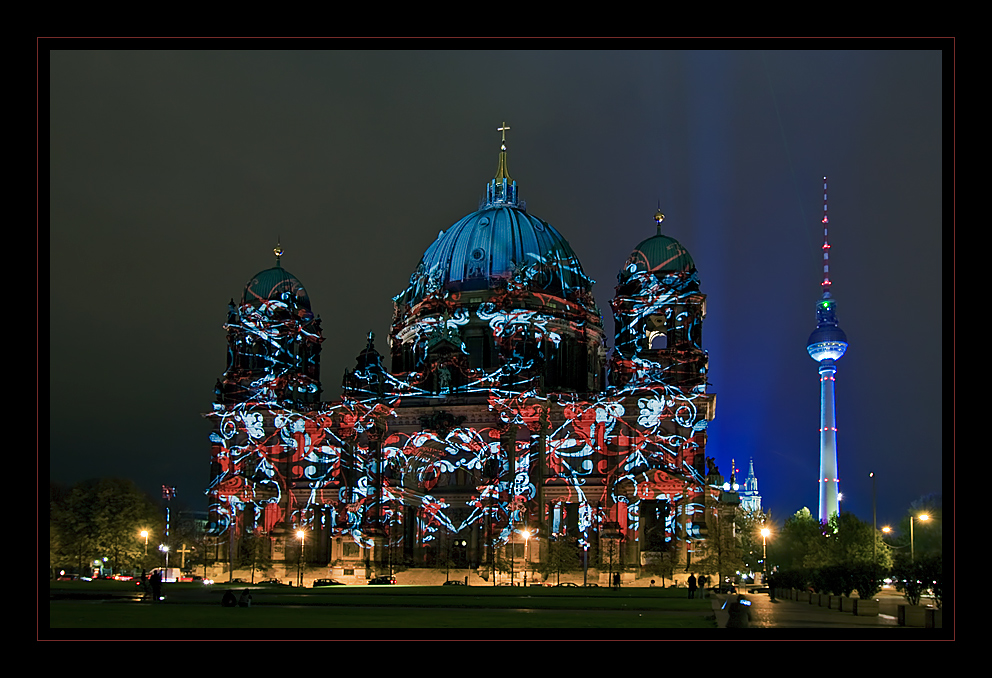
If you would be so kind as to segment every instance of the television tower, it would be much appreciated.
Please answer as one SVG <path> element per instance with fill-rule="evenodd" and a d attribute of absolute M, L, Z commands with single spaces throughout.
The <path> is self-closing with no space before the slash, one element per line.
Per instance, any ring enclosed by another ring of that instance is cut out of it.
<path fill-rule="evenodd" d="M 843 356 L 848 346 L 846 335 L 839 327 L 836 315 L 836 303 L 830 294 L 829 259 L 827 192 L 827 177 L 823 177 L 823 210 L 822 223 L 824 228 L 822 296 L 816 305 L 817 327 L 809 338 L 807 348 L 809 355 L 819 363 L 821 390 L 819 500 L 818 518 L 821 523 L 826 523 L 833 514 L 839 514 L 839 497 L 836 442 L 835 390 L 836 361 Z"/>

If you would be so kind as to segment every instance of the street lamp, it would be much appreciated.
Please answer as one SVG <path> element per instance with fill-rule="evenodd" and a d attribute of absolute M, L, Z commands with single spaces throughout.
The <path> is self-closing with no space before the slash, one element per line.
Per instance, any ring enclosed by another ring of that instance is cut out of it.
<path fill-rule="evenodd" d="M 876 551 L 877 533 L 876 499 L 876 492 L 875 477 L 873 471 L 869 475 L 872 481 L 872 500 L 873 522 L 873 565 L 877 567 L 877 555 Z"/>
<path fill-rule="evenodd" d="M 525 539 L 525 559 L 524 582 L 524 587 L 528 586 L 527 585 L 527 570 L 529 567 L 529 540 L 531 536 L 531 532 L 529 530 L 525 530 L 521 533 Z"/>
<path fill-rule="evenodd" d="M 159 550 L 164 553 L 165 559 L 165 567 L 167 571 L 169 566 L 168 565 L 169 553 L 169 546 L 165 544 L 159 544 Z"/>
<path fill-rule="evenodd" d="M 303 580 L 302 569 L 302 562 L 305 545 L 305 531 L 301 529 L 296 532 L 297 539 L 298 537 L 301 543 L 300 554 L 298 560 L 298 586 L 302 587 Z"/>
<path fill-rule="evenodd" d="M 763 541 L 763 559 L 762 563 L 763 567 L 762 569 L 763 573 L 763 584 L 767 583 L 767 538 L 771 533 L 768 528 L 762 528 L 760 533 Z"/>
<path fill-rule="evenodd" d="M 148 530 L 143 530 L 140 532 L 140 536 L 144 538 L 145 554 L 146 557 L 147 555 L 147 550 L 149 533 Z"/>
<path fill-rule="evenodd" d="M 911 562 L 915 562 L 914 532 L 914 516 L 910 514 L 910 524 L 911 546 Z M 921 521 L 926 521 L 930 518 L 928 514 L 924 513 L 916 517 Z"/>

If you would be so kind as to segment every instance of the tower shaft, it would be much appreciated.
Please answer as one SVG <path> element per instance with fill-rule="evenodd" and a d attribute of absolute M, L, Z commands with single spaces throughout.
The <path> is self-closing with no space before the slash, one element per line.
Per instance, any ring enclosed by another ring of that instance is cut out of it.
<path fill-rule="evenodd" d="M 837 468 L 836 426 L 835 407 L 835 392 L 834 388 L 836 367 L 833 361 L 829 359 L 821 362 L 819 369 L 821 385 L 820 458 L 818 518 L 821 523 L 826 523 L 832 515 L 839 512 L 839 482 Z"/>

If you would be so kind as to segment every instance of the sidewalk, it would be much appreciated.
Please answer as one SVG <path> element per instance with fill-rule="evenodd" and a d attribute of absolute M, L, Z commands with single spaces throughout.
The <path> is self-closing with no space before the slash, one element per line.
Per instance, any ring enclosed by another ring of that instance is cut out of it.
<path fill-rule="evenodd" d="M 851 613 L 795 601 L 783 600 L 772 601 L 768 593 L 749 593 L 744 596 L 751 604 L 751 616 L 748 628 L 829 628 L 844 629 L 867 628 L 900 628 L 896 617 L 882 613 L 876 616 L 856 616 Z M 724 594 L 717 594 L 712 597 L 713 608 L 720 628 L 725 628 L 729 616 L 727 611 L 722 609 L 725 601 L 732 597 Z"/>

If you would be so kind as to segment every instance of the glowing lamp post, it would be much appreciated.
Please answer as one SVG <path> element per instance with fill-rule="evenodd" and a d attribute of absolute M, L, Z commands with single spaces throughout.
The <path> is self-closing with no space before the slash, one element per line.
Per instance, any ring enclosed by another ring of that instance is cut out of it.
<path fill-rule="evenodd" d="M 148 552 L 147 552 L 149 532 L 146 530 L 142 530 L 139 535 L 144 538 L 144 546 L 145 548 L 144 551 L 146 557 Z"/>
<path fill-rule="evenodd" d="M 910 525 L 911 547 L 911 562 L 915 562 L 914 532 L 914 517 L 912 514 L 910 517 Z M 920 521 L 925 521 L 929 520 L 929 514 L 923 513 L 916 517 Z"/>
<path fill-rule="evenodd" d="M 762 537 L 763 545 L 763 559 L 762 563 L 763 579 L 763 583 L 767 583 L 767 538 L 770 534 L 770 530 L 767 528 L 763 528 L 760 533 Z"/>
<path fill-rule="evenodd" d="M 531 532 L 529 530 L 525 530 L 521 533 L 525 540 L 525 558 L 524 581 L 524 587 L 528 586 L 527 585 L 527 571 L 529 567 L 529 540 L 531 536 Z"/>
<path fill-rule="evenodd" d="M 298 586 L 302 587 L 303 580 L 302 569 L 302 563 L 305 545 L 305 533 L 302 529 L 297 531 L 296 535 L 301 544 L 300 553 L 298 560 Z"/>

